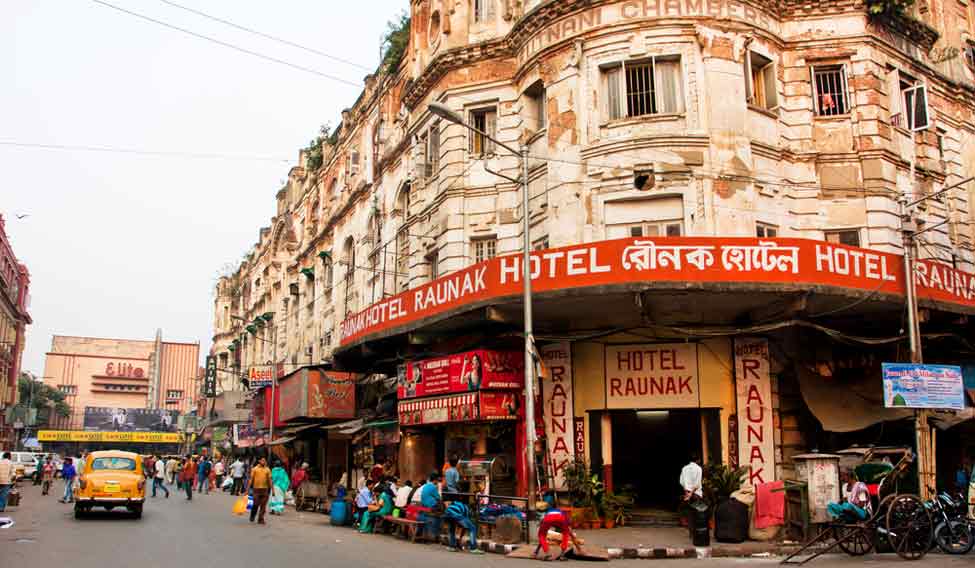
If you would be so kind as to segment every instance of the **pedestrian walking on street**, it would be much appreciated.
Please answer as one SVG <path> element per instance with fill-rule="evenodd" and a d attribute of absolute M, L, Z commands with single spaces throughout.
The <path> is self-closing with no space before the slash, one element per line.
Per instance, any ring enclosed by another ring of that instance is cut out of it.
<path fill-rule="evenodd" d="M 173 458 L 167 461 L 167 480 L 170 485 L 178 483 L 178 478 L 181 468 L 181 464 L 180 460 L 176 458 Z M 178 490 L 182 488 L 177 485 Z"/>
<path fill-rule="evenodd" d="M 65 503 L 70 503 L 74 501 L 74 484 L 76 480 L 77 474 L 72 458 L 66 458 L 62 470 L 62 477 L 65 483 L 63 498 L 58 502 Z"/>
<path fill-rule="evenodd" d="M 202 457 L 199 462 L 197 472 L 198 477 L 197 478 L 198 483 L 197 490 L 198 493 L 202 493 L 205 491 L 209 495 L 209 476 L 211 469 L 211 465 L 208 457 Z"/>
<path fill-rule="evenodd" d="M 262 457 L 256 466 L 252 469 L 250 477 L 250 484 L 253 494 L 253 503 L 250 514 L 250 522 L 254 522 L 256 516 L 258 524 L 265 524 L 265 516 L 271 485 L 271 472 L 267 466 L 266 459 Z"/>
<path fill-rule="evenodd" d="M 169 499 L 169 491 L 165 484 L 166 466 L 166 461 L 162 458 L 157 458 L 154 463 L 155 471 L 153 475 L 152 497 L 156 498 L 157 488 L 161 488 L 165 493 L 165 497 Z"/>
<path fill-rule="evenodd" d="M 14 482 L 14 471 L 11 459 L 12 454 L 9 452 L 4 452 L 0 458 L 0 512 L 5 511 L 8 496 Z"/>
<path fill-rule="evenodd" d="M 244 490 L 244 480 L 245 464 L 239 457 L 230 465 L 230 474 L 233 480 L 232 494 L 235 496 L 241 495 Z"/>
<path fill-rule="evenodd" d="M 47 457 L 41 469 L 42 495 L 48 495 L 49 491 L 54 479 L 55 467 L 52 461 L 51 457 Z"/>
<path fill-rule="evenodd" d="M 193 485 L 197 474 L 197 465 L 189 454 L 186 458 L 181 474 L 181 480 L 187 496 L 188 501 L 192 500 Z"/>
<path fill-rule="evenodd" d="M 223 479 L 224 479 L 225 467 L 224 460 L 222 459 L 216 462 L 213 467 L 215 478 L 215 487 L 222 487 Z"/>
<path fill-rule="evenodd" d="M 269 503 L 269 513 L 279 515 L 284 512 L 285 500 L 286 494 L 290 486 L 290 482 L 286 470 L 278 460 L 271 472 L 272 480 L 272 491 Z"/>

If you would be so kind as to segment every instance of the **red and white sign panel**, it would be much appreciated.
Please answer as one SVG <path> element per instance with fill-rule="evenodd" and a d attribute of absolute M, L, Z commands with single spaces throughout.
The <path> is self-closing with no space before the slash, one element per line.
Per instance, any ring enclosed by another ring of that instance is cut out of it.
<path fill-rule="evenodd" d="M 747 283 L 815 286 L 903 295 L 905 290 L 901 255 L 805 239 L 784 238 L 768 239 L 724 237 L 661 237 L 611 240 L 532 252 L 531 258 L 532 286 L 535 293 L 577 288 L 646 282 Z M 345 345 L 370 334 L 384 332 L 470 304 L 486 303 L 522 294 L 520 255 L 507 255 L 485 261 L 381 301 L 347 318 L 341 325 L 341 344 Z M 932 261 L 919 261 L 915 276 L 919 298 L 950 303 L 975 309 L 975 276 Z"/>
<path fill-rule="evenodd" d="M 398 417 L 401 425 L 418 425 L 477 420 L 479 416 L 478 393 L 467 393 L 465 394 L 454 395 L 411 401 L 401 401 L 398 406 Z"/>
<path fill-rule="evenodd" d="M 515 391 L 482 391 L 479 393 L 480 405 L 480 418 L 484 420 L 516 420 L 523 415 L 523 406 L 520 393 Z"/>
<path fill-rule="evenodd" d="M 698 374 L 697 343 L 675 343 L 671 344 L 647 344 L 607 345 L 605 351 L 606 404 L 609 409 L 656 409 L 692 408 L 700 406 L 700 398 Z"/>
<path fill-rule="evenodd" d="M 566 490 L 564 474 L 566 467 L 572 464 L 576 456 L 573 440 L 573 419 L 574 415 L 571 347 L 568 342 L 560 342 L 541 348 L 541 356 L 545 370 L 540 378 L 542 397 L 542 409 L 547 445 L 548 457 L 553 473 L 553 489 Z"/>
<path fill-rule="evenodd" d="M 750 468 L 745 484 L 754 485 L 775 480 L 775 464 L 772 398 L 768 342 L 761 338 L 747 338 L 734 340 L 734 353 L 737 407 L 739 466 Z"/>
<path fill-rule="evenodd" d="M 524 355 L 520 352 L 506 352 L 481 349 L 452 355 L 406 363 L 405 373 L 399 377 L 398 398 L 402 400 L 449 393 L 472 392 L 484 389 L 515 389 L 522 388 L 524 384 Z"/>

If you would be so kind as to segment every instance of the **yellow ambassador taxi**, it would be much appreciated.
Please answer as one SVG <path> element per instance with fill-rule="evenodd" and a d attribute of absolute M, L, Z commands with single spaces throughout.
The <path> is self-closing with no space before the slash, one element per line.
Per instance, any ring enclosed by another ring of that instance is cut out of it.
<path fill-rule="evenodd" d="M 82 518 L 86 512 L 95 507 L 104 507 L 108 512 L 117 507 L 127 509 L 136 518 L 141 518 L 145 496 L 145 478 L 143 474 L 143 459 L 139 454 L 121 451 L 97 451 L 89 454 L 79 468 L 79 488 L 75 495 L 75 518 Z"/>

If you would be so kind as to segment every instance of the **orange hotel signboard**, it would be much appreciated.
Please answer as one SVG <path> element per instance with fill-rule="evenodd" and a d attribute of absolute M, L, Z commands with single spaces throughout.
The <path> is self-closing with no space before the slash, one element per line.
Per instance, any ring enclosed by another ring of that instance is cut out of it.
<path fill-rule="evenodd" d="M 533 293 L 540 293 L 577 288 L 647 282 L 752 283 L 764 285 L 809 286 L 865 291 L 881 294 L 903 295 L 905 290 L 901 255 L 813 240 L 789 238 L 761 239 L 755 238 L 665 237 L 661 238 L 631 238 L 596 242 L 532 252 L 531 260 Z M 493 258 L 378 302 L 347 318 L 341 326 L 341 344 L 345 345 L 372 334 L 384 332 L 473 303 L 490 302 L 521 294 L 521 255 L 517 254 Z M 957 270 L 944 264 L 923 260 L 916 264 L 915 280 L 919 299 L 958 305 L 966 311 L 975 311 L 975 275 Z"/>

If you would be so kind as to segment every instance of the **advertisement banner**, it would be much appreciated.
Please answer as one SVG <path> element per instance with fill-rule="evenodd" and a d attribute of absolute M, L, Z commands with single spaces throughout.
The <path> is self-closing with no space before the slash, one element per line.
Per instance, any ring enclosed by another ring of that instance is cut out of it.
<path fill-rule="evenodd" d="M 454 422 L 464 422 L 479 419 L 478 393 L 468 393 L 411 401 L 403 401 L 398 404 L 398 416 L 401 425 L 415 425 Z"/>
<path fill-rule="evenodd" d="M 177 431 L 179 411 L 175 410 L 136 408 L 98 407 L 85 407 L 84 418 L 84 429 L 88 431 L 151 432 L 173 432 Z"/>
<path fill-rule="evenodd" d="M 531 252 L 532 293 L 539 294 L 563 290 L 650 283 L 662 288 L 668 283 L 685 290 L 711 282 L 732 290 L 735 284 L 763 284 L 767 289 L 805 290 L 815 286 L 828 294 L 830 289 L 866 291 L 872 294 L 904 296 L 905 288 L 901 255 L 813 240 L 791 238 L 701 237 L 635 238 L 609 240 Z M 383 333 L 464 307 L 520 297 L 523 289 L 521 255 L 505 255 L 486 260 L 385 299 L 349 316 L 341 325 L 340 344 L 344 346 L 373 334 Z M 940 302 L 975 308 L 975 275 L 932 261 L 918 260 L 914 276 L 921 302 Z"/>
<path fill-rule="evenodd" d="M 775 481 L 775 464 L 772 395 L 768 341 L 761 338 L 735 338 L 734 343 L 734 353 L 738 432 L 737 442 L 739 455 L 738 462 L 740 466 L 750 468 L 745 484 L 752 485 Z"/>
<path fill-rule="evenodd" d="M 524 354 L 519 351 L 508 352 L 494 351 L 481 349 L 447 356 L 410 362 L 405 365 L 404 373 L 398 373 L 399 382 L 397 391 L 399 400 L 450 393 L 473 392 L 483 389 L 518 389 L 524 387 Z"/>
<path fill-rule="evenodd" d="M 523 413 L 523 407 L 521 397 L 521 393 L 513 391 L 508 392 L 502 391 L 483 391 L 479 393 L 479 406 L 480 418 L 483 420 L 517 420 Z"/>
<path fill-rule="evenodd" d="M 158 443 L 182 443 L 182 435 L 178 433 L 150 432 L 104 432 L 39 430 L 38 435 L 38 441 L 43 442 L 105 442 Z"/>
<path fill-rule="evenodd" d="M 243 448 L 256 446 L 264 444 L 263 435 L 250 424 L 242 423 L 233 425 L 233 445 Z"/>
<path fill-rule="evenodd" d="M 325 371 L 314 369 L 302 369 L 280 381 L 277 389 L 280 393 L 279 406 L 279 420 L 288 421 L 298 418 L 345 419 L 355 418 L 355 389 L 356 375 L 349 373 Z"/>
<path fill-rule="evenodd" d="M 574 449 L 572 428 L 574 412 L 573 408 L 573 386 L 571 352 L 571 345 L 567 342 L 560 342 L 541 348 L 541 354 L 544 370 L 540 378 L 543 403 L 542 407 L 549 462 L 553 473 L 553 489 L 566 490 L 564 474 L 565 468 L 571 465 L 576 456 Z"/>
<path fill-rule="evenodd" d="M 885 408 L 905 408 L 959 410 L 965 410 L 965 390 L 961 366 L 900 363 L 883 363 L 882 367 Z"/>
<path fill-rule="evenodd" d="M 605 347 L 605 381 L 607 409 L 657 409 L 694 408 L 700 405 L 697 350 L 697 343 L 675 343 L 671 344 L 645 344 L 609 345 Z"/>
<path fill-rule="evenodd" d="M 271 386 L 273 378 L 282 379 L 285 374 L 284 369 L 284 365 L 280 363 L 273 364 L 269 362 L 268 364 L 251 367 L 247 375 L 249 388 L 254 389 L 259 389 Z"/>

